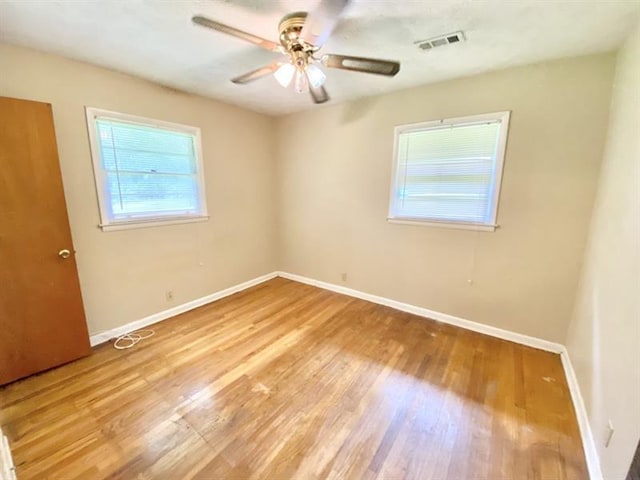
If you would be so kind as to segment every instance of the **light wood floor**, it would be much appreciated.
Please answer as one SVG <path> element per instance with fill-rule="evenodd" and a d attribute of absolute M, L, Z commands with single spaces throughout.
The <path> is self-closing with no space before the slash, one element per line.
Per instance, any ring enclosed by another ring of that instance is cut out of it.
<path fill-rule="evenodd" d="M 93 356 L 0 389 L 0 425 L 10 439 L 19 479 L 246 479 L 324 478 L 347 479 L 586 479 L 587 473 L 575 416 L 558 356 L 420 318 L 384 307 L 279 278 L 154 326 L 156 335 L 128 351 L 115 351 L 108 343 L 95 349 Z"/>

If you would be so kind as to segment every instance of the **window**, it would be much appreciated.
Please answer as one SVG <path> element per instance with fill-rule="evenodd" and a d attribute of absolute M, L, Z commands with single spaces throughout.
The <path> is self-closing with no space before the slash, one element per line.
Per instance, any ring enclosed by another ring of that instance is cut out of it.
<path fill-rule="evenodd" d="M 505 150 L 509 117 L 509 112 L 488 114 L 401 126 L 395 128 L 394 164 L 391 191 L 389 221 L 394 222 L 458 227 L 491 231 L 495 229 L 503 161 Z"/>
<path fill-rule="evenodd" d="M 101 218 L 101 227 L 106 230 L 207 220 L 207 214 L 199 128 L 192 127 L 91 108 L 87 108 L 86 112 Z"/>

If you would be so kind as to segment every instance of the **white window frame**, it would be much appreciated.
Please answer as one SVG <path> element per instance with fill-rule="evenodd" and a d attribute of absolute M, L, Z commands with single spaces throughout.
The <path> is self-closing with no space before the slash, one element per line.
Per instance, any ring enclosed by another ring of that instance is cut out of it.
<path fill-rule="evenodd" d="M 104 231 L 118 230 L 207 221 L 209 219 L 207 208 L 202 149 L 200 128 L 133 115 L 90 107 L 85 107 L 93 168 L 101 220 L 99 226 Z M 96 124 L 96 118 L 105 118 L 117 121 L 147 126 L 193 135 L 196 158 L 199 200 L 202 209 L 199 215 L 182 215 L 160 216 L 127 220 L 115 220 L 110 217 L 105 172 L 102 167 Z"/>
<path fill-rule="evenodd" d="M 395 127 L 394 132 L 394 143 L 390 192 L 388 222 L 391 223 L 435 227 L 477 230 L 484 231 L 494 231 L 497 227 L 497 216 L 508 133 L 510 115 L 510 111 L 499 112 L 452 118 L 402 125 Z M 401 216 L 394 214 L 397 197 L 395 190 L 398 171 L 398 146 L 400 134 L 446 127 L 482 123 L 488 121 L 500 121 L 498 148 L 496 154 L 496 163 L 493 178 L 494 187 L 491 202 L 491 214 L 488 222 L 483 223 Z"/>

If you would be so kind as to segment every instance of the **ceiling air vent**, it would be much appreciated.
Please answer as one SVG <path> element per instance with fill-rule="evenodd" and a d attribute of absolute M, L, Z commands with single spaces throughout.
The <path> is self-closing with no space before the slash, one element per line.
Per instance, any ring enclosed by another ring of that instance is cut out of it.
<path fill-rule="evenodd" d="M 464 42 L 466 39 L 462 31 L 458 31 L 450 34 L 440 36 L 425 40 L 422 40 L 414 42 L 420 49 L 425 50 L 430 50 L 430 49 L 450 44 Z"/>

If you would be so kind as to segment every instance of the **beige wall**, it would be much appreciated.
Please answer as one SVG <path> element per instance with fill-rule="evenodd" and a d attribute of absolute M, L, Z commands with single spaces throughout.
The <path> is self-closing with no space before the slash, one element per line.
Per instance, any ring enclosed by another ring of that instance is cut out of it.
<path fill-rule="evenodd" d="M 575 293 L 604 142 L 614 61 L 613 55 L 598 55 L 516 68 L 398 92 L 369 99 L 295 114 L 277 120 L 278 166 L 278 225 L 279 265 L 282 270 L 340 284 L 342 272 L 347 272 L 346 286 L 456 316 L 553 341 L 564 342 Z M 400 124 L 504 110 L 512 111 L 498 219 L 500 227 L 495 233 L 393 224 L 386 223 L 392 157 L 393 127 Z"/>
<path fill-rule="evenodd" d="M 0 44 L 0 95 L 52 103 L 65 191 L 89 330 L 95 333 L 127 323 L 275 270 L 273 134 L 272 118 L 200 97 L 176 92 L 148 82 L 108 70 L 34 51 Z M 208 222 L 111 232 L 103 232 L 98 228 L 99 216 L 84 111 L 85 105 L 201 127 L 209 213 L 211 217 Z M 174 300 L 168 303 L 164 297 L 167 290 L 174 290 Z"/>
<path fill-rule="evenodd" d="M 580 287 L 577 295 L 574 314 L 567 336 L 567 345 L 585 403 L 605 479 L 610 480 L 623 480 L 626 476 L 632 457 L 640 436 L 640 26 L 618 54 L 606 147 L 591 224 Z M 609 447 L 605 449 L 606 425 L 610 418 L 615 430 Z"/>
<path fill-rule="evenodd" d="M 0 47 L 0 94 L 52 103 L 68 207 L 90 331 L 95 334 L 277 269 L 336 283 L 347 273 L 346 286 L 502 328 L 563 342 L 577 281 L 603 145 L 614 59 L 612 55 L 599 55 L 506 70 L 304 112 L 275 120 L 218 102 L 173 91 L 139 79 L 43 53 L 5 45 Z M 386 219 L 394 126 L 403 123 L 511 109 L 512 116 L 498 221 L 502 227 L 493 233 L 387 224 Z M 202 128 L 210 222 L 111 232 L 101 232 L 83 109 L 86 105 L 194 125 Z M 175 292 L 173 303 L 165 300 L 167 289 Z"/>

